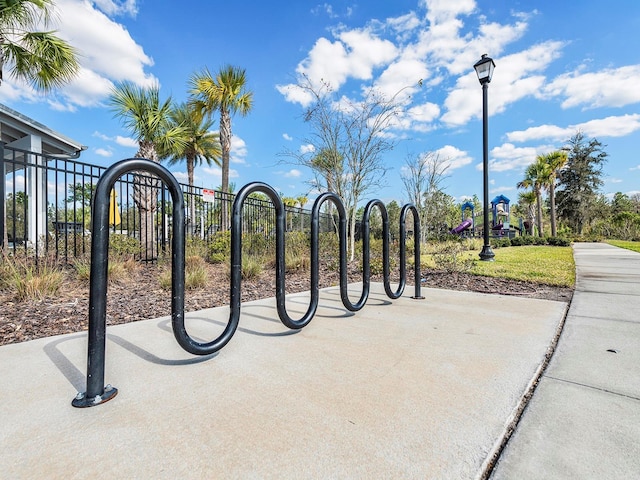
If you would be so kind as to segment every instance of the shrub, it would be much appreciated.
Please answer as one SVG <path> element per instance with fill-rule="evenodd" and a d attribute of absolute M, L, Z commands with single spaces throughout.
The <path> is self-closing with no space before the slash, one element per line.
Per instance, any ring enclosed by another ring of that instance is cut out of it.
<path fill-rule="evenodd" d="M 511 239 L 511 246 L 520 246 L 524 245 L 524 238 L 526 237 L 521 236 L 517 236 Z"/>
<path fill-rule="evenodd" d="M 224 232 L 216 232 L 211 238 L 209 246 L 207 259 L 212 263 L 224 263 L 230 258 L 231 236 L 231 231 L 226 231 Z"/>
<path fill-rule="evenodd" d="M 548 237 L 547 239 L 547 243 L 552 246 L 570 246 L 571 242 L 569 239 L 561 237 Z"/>
<path fill-rule="evenodd" d="M 499 248 L 508 247 L 512 245 L 511 239 L 507 238 L 496 238 L 498 239 L 494 239 L 493 243 L 495 248 Z"/>
<path fill-rule="evenodd" d="M 132 237 L 127 235 L 117 234 L 109 234 L 109 250 L 111 255 L 127 257 L 133 257 L 141 253 L 141 245 L 138 239 Z"/>
<path fill-rule="evenodd" d="M 545 237 L 532 237 L 533 241 L 533 245 L 546 245 L 547 243 L 547 241 Z"/>
<path fill-rule="evenodd" d="M 258 256 L 271 256 L 275 255 L 275 236 L 267 236 L 263 234 L 244 234 L 242 238 L 242 247 L 243 253 Z"/>
<path fill-rule="evenodd" d="M 475 262 L 474 258 L 468 255 L 460 242 L 446 242 L 436 248 L 433 254 L 433 257 L 436 268 L 443 270 L 450 273 L 457 273 L 466 272 L 470 270 Z"/>

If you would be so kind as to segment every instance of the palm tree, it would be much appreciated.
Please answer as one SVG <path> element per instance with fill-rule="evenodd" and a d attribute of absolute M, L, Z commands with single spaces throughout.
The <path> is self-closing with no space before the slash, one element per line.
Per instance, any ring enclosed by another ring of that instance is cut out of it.
<path fill-rule="evenodd" d="M 557 235 L 556 218 L 555 191 L 555 185 L 558 173 L 563 169 L 567 162 L 567 151 L 558 150 L 542 156 L 542 161 L 547 165 L 547 184 L 546 186 L 549 191 L 550 203 L 551 229 L 551 235 L 555 237 Z"/>
<path fill-rule="evenodd" d="M 169 114 L 169 118 L 173 125 L 184 129 L 184 143 L 180 142 L 172 152 L 166 152 L 166 157 L 170 166 L 185 160 L 187 169 L 188 181 L 190 189 L 190 215 L 191 221 L 195 221 L 195 203 L 192 188 L 194 184 L 194 168 L 205 163 L 210 166 L 214 163 L 219 166 L 221 165 L 221 149 L 218 132 L 211 132 L 213 120 L 205 117 L 197 110 L 185 102 L 173 107 Z"/>
<path fill-rule="evenodd" d="M 308 197 L 304 195 L 301 195 L 297 197 L 297 201 L 300 206 L 300 230 L 303 231 L 304 227 L 304 218 L 303 213 L 302 211 L 305 205 L 308 201 Z"/>
<path fill-rule="evenodd" d="M 525 173 L 525 178 L 517 184 L 517 188 L 532 188 L 536 195 L 538 235 L 543 238 L 542 213 L 542 202 L 541 195 L 543 187 L 548 183 L 548 169 L 541 156 L 538 156 L 535 161 L 526 168 Z"/>
<path fill-rule="evenodd" d="M 55 31 L 37 31 L 40 26 L 48 27 L 52 21 L 54 4 L 53 0 L 14 0 L 0 2 L 0 83 L 5 66 L 9 67 L 11 76 L 24 81 L 37 90 L 45 92 L 68 83 L 76 76 L 79 68 L 76 51 L 72 46 L 55 35 Z"/>
<path fill-rule="evenodd" d="M 238 112 L 244 116 L 251 110 L 253 102 L 253 93 L 245 90 L 246 84 L 246 77 L 245 70 L 230 65 L 220 69 L 215 78 L 207 68 L 191 77 L 191 93 L 194 97 L 194 105 L 205 113 L 210 115 L 215 111 L 220 111 L 220 142 L 222 150 L 222 188 L 224 192 L 228 192 L 229 180 L 229 166 L 232 134 L 231 123 L 231 116 Z"/>
<path fill-rule="evenodd" d="M 164 102 L 160 101 L 159 88 L 157 84 L 150 87 L 141 87 L 129 82 L 123 82 L 113 88 L 110 96 L 109 103 L 116 116 L 120 118 L 123 125 L 135 138 L 139 147 L 136 156 L 158 162 L 161 157 L 184 146 L 185 127 L 177 126 L 170 121 L 170 113 L 172 109 L 171 97 Z M 155 241 L 154 214 L 157 209 L 157 198 L 160 180 L 146 173 L 134 175 L 134 187 L 133 198 L 140 212 L 140 234 L 141 242 L 145 248 L 146 260 L 155 258 Z"/>

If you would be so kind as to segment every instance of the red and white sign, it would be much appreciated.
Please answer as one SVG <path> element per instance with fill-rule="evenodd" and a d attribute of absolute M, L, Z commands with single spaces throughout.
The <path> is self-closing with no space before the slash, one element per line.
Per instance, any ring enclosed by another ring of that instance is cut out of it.
<path fill-rule="evenodd" d="M 202 192 L 202 198 L 204 202 L 214 202 L 215 198 L 215 190 L 205 189 L 203 187 Z"/>

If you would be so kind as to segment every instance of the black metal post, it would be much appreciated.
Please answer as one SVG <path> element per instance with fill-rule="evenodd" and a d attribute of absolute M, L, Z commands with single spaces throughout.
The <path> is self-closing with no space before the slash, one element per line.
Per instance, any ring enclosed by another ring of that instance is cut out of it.
<path fill-rule="evenodd" d="M 488 163 L 488 82 L 482 83 L 483 97 L 483 232 L 484 244 L 481 253 L 479 254 L 481 261 L 493 261 L 495 256 L 489 242 L 489 192 Z"/>
<path fill-rule="evenodd" d="M 72 402 L 73 407 L 89 407 L 99 405 L 112 399 L 117 393 L 117 389 L 109 385 L 104 385 L 106 339 L 106 315 L 110 193 L 117 179 L 124 174 L 131 171 L 143 171 L 155 174 L 166 183 L 171 193 L 173 202 L 174 232 L 172 240 L 172 322 L 184 321 L 184 268 L 185 246 L 184 223 L 184 201 L 179 183 L 165 167 L 149 160 L 136 158 L 123 160 L 109 167 L 100 178 L 96 186 L 92 202 L 91 266 L 90 277 L 88 343 L 87 378 L 87 391 L 77 395 Z"/>

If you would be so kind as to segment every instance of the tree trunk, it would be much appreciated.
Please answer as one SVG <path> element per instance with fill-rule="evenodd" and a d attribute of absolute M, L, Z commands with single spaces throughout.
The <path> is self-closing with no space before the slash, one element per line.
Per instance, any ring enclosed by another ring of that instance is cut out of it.
<path fill-rule="evenodd" d="M 551 226 L 551 235 L 556 238 L 557 235 L 556 215 L 555 196 L 555 179 L 553 179 L 549 185 L 550 206 Z"/>
<path fill-rule="evenodd" d="M 349 227 L 349 240 L 348 244 L 349 248 L 349 261 L 353 261 L 355 257 L 355 242 L 356 220 L 356 210 L 357 209 L 353 208 L 350 216 Z"/>
<path fill-rule="evenodd" d="M 188 178 L 189 186 L 189 199 L 190 219 L 193 225 L 195 225 L 195 206 L 194 183 L 194 159 L 191 157 L 187 157 L 186 161 L 187 167 Z"/>
<path fill-rule="evenodd" d="M 221 186 L 223 192 L 228 193 L 229 189 L 229 177 L 231 141 L 232 137 L 230 112 L 225 108 L 221 108 L 220 111 L 220 135 L 219 133 L 222 155 L 221 178 Z M 221 206 L 222 208 L 222 215 L 221 224 L 223 231 L 228 230 L 229 226 L 228 212 L 229 210 L 227 201 L 223 201 Z"/>
<path fill-rule="evenodd" d="M 157 259 L 156 237 L 155 226 L 155 215 L 158 203 L 157 198 L 160 185 L 160 180 L 156 177 L 146 172 L 134 172 L 133 199 L 139 211 L 140 233 L 140 243 L 143 250 L 141 254 L 141 258 L 146 261 L 151 261 Z M 157 162 L 157 156 L 154 143 L 146 141 L 140 141 L 139 152 L 135 155 L 140 158 L 145 158 Z"/>
<path fill-rule="evenodd" d="M 536 195 L 537 213 L 538 235 L 539 237 L 543 237 L 542 215 L 542 203 L 540 190 L 536 190 Z"/>

